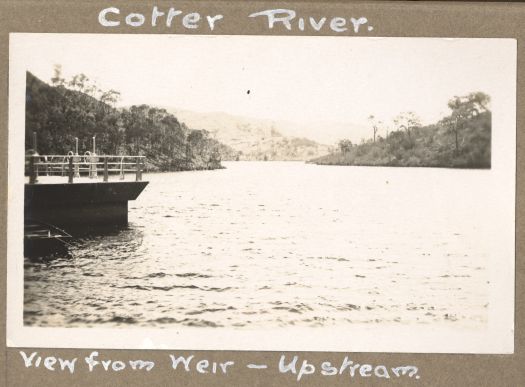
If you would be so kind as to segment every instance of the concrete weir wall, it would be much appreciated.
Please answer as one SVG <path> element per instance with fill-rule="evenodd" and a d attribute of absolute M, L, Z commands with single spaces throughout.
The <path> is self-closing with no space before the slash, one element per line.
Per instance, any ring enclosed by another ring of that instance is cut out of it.
<path fill-rule="evenodd" d="M 134 182 L 107 182 L 60 184 L 26 184 L 24 202 L 25 218 L 60 226 L 85 226 L 108 225 L 126 225 L 128 221 L 128 201 L 136 199 L 149 182 L 136 181 Z"/>

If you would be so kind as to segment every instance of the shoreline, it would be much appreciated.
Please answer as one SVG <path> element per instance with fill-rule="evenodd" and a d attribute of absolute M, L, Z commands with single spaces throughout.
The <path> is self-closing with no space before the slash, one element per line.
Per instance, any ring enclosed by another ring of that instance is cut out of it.
<path fill-rule="evenodd" d="M 328 166 L 359 167 L 375 167 L 398 168 L 418 168 L 451 169 L 456 169 L 479 170 L 491 170 L 491 166 L 486 167 L 470 166 L 461 166 L 439 165 L 401 165 L 379 164 L 354 164 L 332 163 L 323 163 L 312 161 L 306 161 L 307 164 L 312 164 L 322 166 Z"/>

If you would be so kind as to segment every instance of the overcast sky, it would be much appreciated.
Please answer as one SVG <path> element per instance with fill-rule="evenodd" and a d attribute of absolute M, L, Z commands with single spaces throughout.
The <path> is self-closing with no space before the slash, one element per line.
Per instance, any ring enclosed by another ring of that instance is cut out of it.
<path fill-rule="evenodd" d="M 81 72 L 98 82 L 100 88 L 121 91 L 121 105 L 143 104 L 166 106 L 203 112 L 218 111 L 241 115 L 302 123 L 316 121 L 334 121 L 366 124 L 366 119 L 371 113 L 388 122 L 401 111 L 415 111 L 426 124 L 436 121 L 448 111 L 445 103 L 453 96 L 475 91 L 490 92 L 497 88 L 498 78 L 493 75 L 508 65 L 508 55 L 501 55 L 511 46 L 509 40 L 487 39 L 373 38 L 339 37 L 204 36 L 159 35 L 33 34 L 25 34 L 15 43 L 27 52 L 27 69 L 46 82 L 52 77 L 54 64 L 61 64 L 66 78 Z"/>

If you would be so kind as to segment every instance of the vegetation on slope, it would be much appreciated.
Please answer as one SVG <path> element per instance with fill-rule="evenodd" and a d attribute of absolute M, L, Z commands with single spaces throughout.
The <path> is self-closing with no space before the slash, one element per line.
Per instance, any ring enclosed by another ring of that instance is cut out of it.
<path fill-rule="evenodd" d="M 374 137 L 368 141 L 358 145 L 352 143 L 348 140 L 341 140 L 338 145 L 338 149 L 331 154 L 311 160 L 312 163 L 327 165 L 397 166 L 410 167 L 486 168 L 491 168 L 491 113 L 488 107 L 490 96 L 480 92 L 475 92 L 464 96 L 451 98 L 448 105 L 452 113 L 435 124 L 422 127 L 416 115 L 410 112 L 401 114 L 394 120 L 396 130 L 387 134 L 385 138 L 376 135 L 382 124 L 370 116 Z"/>
<path fill-rule="evenodd" d="M 165 110 L 146 105 L 134 106 L 125 109 L 113 107 L 121 95 L 114 90 L 102 91 L 83 74 L 78 75 L 67 81 L 61 77 L 60 67 L 57 67 L 50 86 L 28 72 L 26 87 L 26 121 L 25 138 L 26 150 L 33 148 L 33 133 L 35 132 L 38 140 L 37 149 L 40 154 L 66 154 L 70 151 L 74 151 L 75 138 L 79 138 L 79 154 L 92 149 L 92 138 L 96 136 L 97 154 L 124 155 L 145 155 L 148 161 L 146 167 L 150 170 L 184 170 L 221 168 L 222 155 L 229 156 L 232 149 L 210 137 L 208 131 L 191 129 Z"/>

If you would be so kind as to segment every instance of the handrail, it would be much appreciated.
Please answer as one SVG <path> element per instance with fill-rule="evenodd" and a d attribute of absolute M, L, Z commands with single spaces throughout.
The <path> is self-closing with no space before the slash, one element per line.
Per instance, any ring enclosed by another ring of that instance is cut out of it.
<path fill-rule="evenodd" d="M 34 184 L 38 182 L 38 176 L 44 174 L 50 176 L 68 176 L 68 182 L 73 183 L 74 178 L 80 177 L 82 173 L 86 173 L 91 178 L 96 178 L 100 171 L 103 175 L 103 181 L 108 182 L 110 172 L 114 172 L 124 179 L 125 172 L 134 172 L 136 177 L 136 181 L 142 181 L 142 173 L 145 163 L 146 156 L 101 155 L 93 154 L 78 155 L 71 152 L 67 155 L 26 155 L 26 160 L 28 160 L 29 178 L 29 183 Z"/>
<path fill-rule="evenodd" d="M 123 156 L 121 155 L 100 155 L 96 154 L 98 155 L 92 155 L 101 158 L 121 158 L 121 157 L 133 159 L 134 158 L 146 158 L 146 156 L 140 155 L 134 155 L 136 156 L 128 155 Z M 26 155 L 26 157 L 65 157 L 67 158 L 72 156 L 81 157 L 85 157 L 85 155 L 76 155 L 73 154 L 69 155 Z"/>

